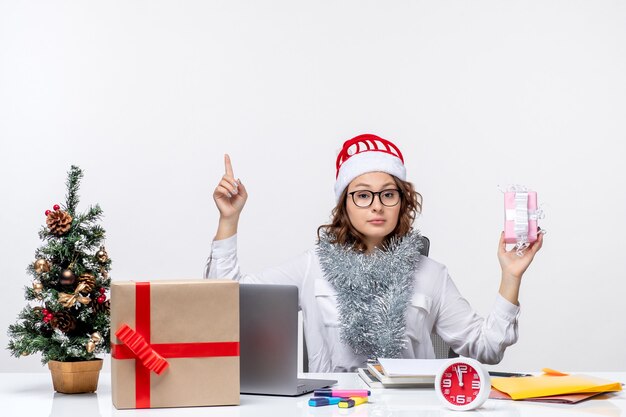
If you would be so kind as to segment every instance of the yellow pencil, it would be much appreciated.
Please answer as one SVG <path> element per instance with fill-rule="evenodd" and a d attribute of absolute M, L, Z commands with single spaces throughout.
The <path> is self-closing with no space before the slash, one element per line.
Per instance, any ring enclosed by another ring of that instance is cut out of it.
<path fill-rule="evenodd" d="M 366 397 L 349 397 L 351 398 L 343 399 L 338 403 L 338 407 L 343 408 L 351 408 L 357 405 L 363 404 L 368 402 L 368 398 Z"/>

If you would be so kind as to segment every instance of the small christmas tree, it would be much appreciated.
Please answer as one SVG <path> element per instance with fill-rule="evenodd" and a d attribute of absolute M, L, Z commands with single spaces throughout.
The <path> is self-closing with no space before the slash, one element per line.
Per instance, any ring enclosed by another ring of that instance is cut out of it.
<path fill-rule="evenodd" d="M 84 172 L 79 168 L 73 165 L 68 173 L 66 202 L 65 206 L 54 205 L 53 210 L 46 210 L 46 224 L 38 233 L 44 244 L 35 251 L 35 261 L 26 269 L 33 278 L 32 286 L 25 287 L 25 299 L 38 305 L 28 305 L 18 314 L 18 322 L 9 326 L 8 332 L 10 339 L 8 348 L 14 356 L 19 357 L 41 352 L 43 364 L 51 360 L 69 362 L 95 359 L 96 353 L 110 352 L 110 307 L 106 295 L 110 285 L 109 273 L 111 261 L 104 247 L 105 230 L 96 223 L 102 217 L 102 210 L 97 204 L 83 213 L 76 213 L 79 198 L 77 192 Z"/>

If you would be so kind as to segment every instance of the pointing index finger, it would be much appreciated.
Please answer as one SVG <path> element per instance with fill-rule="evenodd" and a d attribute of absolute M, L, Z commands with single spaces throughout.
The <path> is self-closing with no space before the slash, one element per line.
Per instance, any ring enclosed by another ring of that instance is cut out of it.
<path fill-rule="evenodd" d="M 225 174 L 230 177 L 233 178 L 234 178 L 234 176 L 231 162 L 230 158 L 228 154 L 225 154 L 224 156 L 225 170 Z"/>

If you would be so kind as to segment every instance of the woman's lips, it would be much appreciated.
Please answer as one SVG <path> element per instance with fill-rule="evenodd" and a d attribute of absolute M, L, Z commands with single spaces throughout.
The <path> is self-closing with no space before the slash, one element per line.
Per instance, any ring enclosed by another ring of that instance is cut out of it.
<path fill-rule="evenodd" d="M 375 225 L 381 225 L 385 223 L 385 220 L 383 219 L 372 219 L 374 220 L 369 220 L 368 223 Z"/>

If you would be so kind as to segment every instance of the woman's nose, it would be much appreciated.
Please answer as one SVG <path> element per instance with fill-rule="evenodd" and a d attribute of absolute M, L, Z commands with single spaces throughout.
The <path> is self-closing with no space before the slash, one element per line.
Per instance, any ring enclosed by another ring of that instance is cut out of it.
<path fill-rule="evenodd" d="M 379 198 L 375 198 L 377 197 L 375 196 L 371 206 L 372 211 L 379 212 L 381 212 L 382 211 L 384 206 L 383 207 L 382 203 Z"/>

